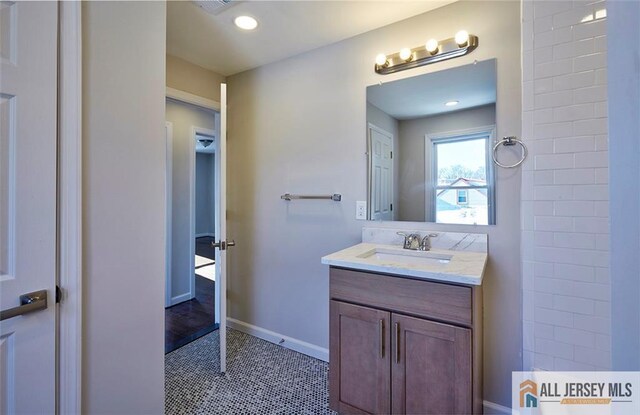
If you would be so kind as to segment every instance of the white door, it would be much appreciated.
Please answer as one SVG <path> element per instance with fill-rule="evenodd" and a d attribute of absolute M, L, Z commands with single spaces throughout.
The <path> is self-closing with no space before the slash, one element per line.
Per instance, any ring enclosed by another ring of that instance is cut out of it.
<path fill-rule="evenodd" d="M 371 170 L 370 197 L 369 203 L 371 220 L 392 220 L 392 211 L 393 195 L 392 182 L 393 178 L 392 147 L 392 134 L 381 129 L 369 123 L 369 143 L 370 165 Z"/>
<path fill-rule="evenodd" d="M 2 320 L 0 324 L 0 413 L 50 414 L 55 412 L 55 365 L 56 351 L 55 334 L 56 238 L 57 42 L 57 2 L 5 2 L 0 4 L 0 306 Z M 45 304 L 43 291 L 33 297 L 20 299 L 21 295 L 42 290 L 47 294 L 47 308 L 39 309 Z M 24 310 L 40 310 L 20 315 Z"/>
<path fill-rule="evenodd" d="M 226 217 L 226 151 L 227 129 L 227 97 L 226 84 L 221 84 L 220 136 L 218 140 L 215 155 L 216 181 L 215 191 L 218 202 L 215 213 L 215 225 L 217 242 L 213 245 L 217 247 L 215 256 L 216 270 L 216 315 L 219 320 L 220 360 L 220 364 L 221 372 L 226 372 L 226 330 L 227 308 L 226 296 L 227 292 L 226 285 L 227 287 L 227 249 L 231 246 L 235 246 L 235 241 L 227 240 Z"/>

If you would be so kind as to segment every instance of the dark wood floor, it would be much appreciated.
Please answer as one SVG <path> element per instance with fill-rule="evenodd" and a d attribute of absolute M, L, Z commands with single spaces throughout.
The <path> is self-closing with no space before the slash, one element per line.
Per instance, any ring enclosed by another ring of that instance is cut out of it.
<path fill-rule="evenodd" d="M 194 299 L 181 303 L 165 309 L 165 353 L 170 352 L 216 329 L 214 310 L 215 290 L 215 285 L 214 281 L 195 275 L 196 295 Z M 206 237 L 196 239 L 196 254 L 215 260 L 214 249 L 209 245 L 214 238 Z"/>
<path fill-rule="evenodd" d="M 197 255 L 209 258 L 212 260 L 215 260 L 215 248 L 211 247 L 211 243 L 215 241 L 215 239 L 211 237 L 202 237 L 200 238 L 196 238 L 196 255 Z"/>

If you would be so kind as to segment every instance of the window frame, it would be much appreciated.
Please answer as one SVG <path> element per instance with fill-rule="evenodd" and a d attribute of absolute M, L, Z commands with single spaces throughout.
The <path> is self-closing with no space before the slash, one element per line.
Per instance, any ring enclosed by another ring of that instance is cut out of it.
<path fill-rule="evenodd" d="M 425 161 L 429 160 L 425 164 L 425 176 L 432 178 L 424 184 L 429 187 L 425 193 L 425 207 L 429 207 L 426 217 L 432 222 L 436 222 L 437 195 L 439 191 L 447 189 L 459 190 L 480 189 L 487 189 L 487 198 L 488 222 L 486 226 L 496 225 L 495 200 L 495 167 L 491 156 L 492 148 L 495 138 L 496 125 L 490 125 L 475 128 L 425 135 Z M 438 180 L 437 149 L 439 144 L 443 144 L 476 140 L 485 138 L 486 142 L 485 153 L 486 176 L 487 182 L 486 186 L 442 186 L 438 185 Z M 455 225 L 466 225 L 468 224 L 448 223 Z M 468 202 L 468 191 L 467 193 L 467 204 Z"/>

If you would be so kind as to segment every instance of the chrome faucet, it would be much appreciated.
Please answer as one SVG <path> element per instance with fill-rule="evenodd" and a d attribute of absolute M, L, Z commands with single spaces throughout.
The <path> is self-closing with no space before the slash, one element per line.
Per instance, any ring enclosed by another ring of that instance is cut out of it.
<path fill-rule="evenodd" d="M 421 250 L 421 238 L 419 234 L 415 233 L 408 234 L 401 232 L 397 232 L 397 234 L 404 237 L 404 241 L 403 248 L 411 250 Z"/>
<path fill-rule="evenodd" d="M 428 234 L 421 240 L 419 249 L 422 251 L 429 251 L 431 248 L 431 239 L 432 237 L 436 237 L 439 235 L 433 233 L 429 234 Z"/>

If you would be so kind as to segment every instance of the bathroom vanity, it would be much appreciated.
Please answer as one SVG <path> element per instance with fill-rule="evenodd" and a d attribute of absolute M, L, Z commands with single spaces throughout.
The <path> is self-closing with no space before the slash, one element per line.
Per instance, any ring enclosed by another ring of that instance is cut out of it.
<path fill-rule="evenodd" d="M 482 414 L 482 278 L 486 262 L 486 234 L 437 233 L 428 252 L 403 249 L 402 237 L 396 236 L 395 230 L 364 228 L 362 243 L 324 257 L 321 262 L 330 265 L 330 407 L 341 413 L 361 413 Z"/>

